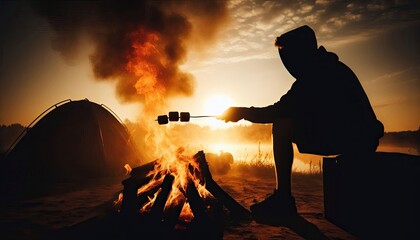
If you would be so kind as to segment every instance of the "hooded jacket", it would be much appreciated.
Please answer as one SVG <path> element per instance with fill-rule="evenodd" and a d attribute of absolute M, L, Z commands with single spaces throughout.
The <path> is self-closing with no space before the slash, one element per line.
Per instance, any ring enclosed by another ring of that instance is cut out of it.
<path fill-rule="evenodd" d="M 269 123 L 275 122 L 279 118 L 289 118 L 293 120 L 294 128 L 294 141 L 301 152 L 327 155 L 358 151 L 375 151 L 378 145 L 378 140 L 383 134 L 383 125 L 376 117 L 368 98 L 357 77 L 350 68 L 341 62 L 336 54 L 329 52 L 322 46 L 316 49 L 316 41 L 312 29 L 306 26 L 299 29 L 305 31 L 304 35 L 292 31 L 282 35 L 276 44 L 285 44 L 279 48 L 280 56 L 286 68 L 296 79 L 291 88 L 279 101 L 272 105 L 262 108 L 251 108 L 244 118 L 252 122 Z M 294 41 L 289 40 L 290 35 Z M 292 46 L 286 44 L 290 41 Z M 309 42 L 305 46 L 305 40 Z"/>

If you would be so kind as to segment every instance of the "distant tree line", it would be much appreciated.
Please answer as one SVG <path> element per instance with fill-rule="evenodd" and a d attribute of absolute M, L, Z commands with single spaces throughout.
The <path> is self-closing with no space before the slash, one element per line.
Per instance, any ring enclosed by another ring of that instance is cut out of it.
<path fill-rule="evenodd" d="M 228 139 L 229 141 L 241 143 L 254 143 L 259 142 L 266 143 L 271 142 L 271 125 L 267 124 L 253 124 L 245 126 L 237 126 L 225 129 L 219 129 L 213 130 L 209 127 L 204 127 L 191 123 L 180 125 L 174 125 L 172 129 L 173 133 L 172 135 L 178 138 L 176 141 L 181 143 L 196 142 L 200 143 L 205 139 L 211 139 L 216 142 L 222 139 Z M 391 145 L 404 147 L 408 147 L 420 150 L 420 126 L 419 129 L 415 131 L 387 132 L 384 135 L 380 140 L 380 145 Z M 5 125 L 0 125 L 0 157 L 2 157 L 16 139 L 26 128 L 20 124 L 16 123 L 17 124 Z M 136 123 L 126 121 L 125 124 L 140 148 L 142 148 L 146 132 Z"/>
<path fill-rule="evenodd" d="M 407 147 L 416 149 L 420 152 L 420 126 L 419 129 L 415 131 L 411 131 L 391 132 L 386 132 L 382 138 L 380 140 L 380 145 L 391 145 L 403 147 Z"/>

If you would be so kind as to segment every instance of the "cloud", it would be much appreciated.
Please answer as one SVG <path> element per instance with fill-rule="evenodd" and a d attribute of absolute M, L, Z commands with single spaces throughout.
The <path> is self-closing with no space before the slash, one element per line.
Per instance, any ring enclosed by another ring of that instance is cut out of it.
<path fill-rule="evenodd" d="M 401 97 L 397 98 L 389 99 L 380 103 L 373 105 L 373 108 L 379 110 L 379 109 L 389 107 L 395 105 L 400 105 L 405 102 L 409 100 L 408 99 L 404 97 Z"/>
<path fill-rule="evenodd" d="M 323 0 L 314 1 L 306 0 L 301 1 L 287 0 L 280 1 L 270 0 L 237 0 L 229 2 L 228 9 L 232 16 L 233 25 L 224 32 L 224 41 L 221 41 L 217 48 L 218 55 L 227 58 L 236 59 L 240 56 L 249 56 L 256 57 L 263 52 L 273 51 L 271 47 L 275 37 L 287 31 L 302 25 L 310 25 L 317 34 L 319 41 L 330 46 L 344 45 L 354 42 L 367 40 L 393 28 L 409 24 L 419 24 L 418 16 L 420 12 L 420 5 L 415 1 L 349 1 L 333 0 L 329 1 Z M 241 44 L 240 48 L 232 47 Z M 236 51 L 228 51 L 233 48 Z"/>
<path fill-rule="evenodd" d="M 415 66 L 417 67 L 412 67 L 392 72 L 388 73 L 385 74 L 369 81 L 370 80 L 364 81 L 367 82 L 371 82 L 377 84 L 385 84 L 388 82 L 397 82 L 397 78 L 400 84 L 405 82 L 412 83 L 418 83 L 413 85 L 419 87 L 420 87 L 420 80 L 418 76 L 419 76 L 420 70 L 420 66 Z"/>

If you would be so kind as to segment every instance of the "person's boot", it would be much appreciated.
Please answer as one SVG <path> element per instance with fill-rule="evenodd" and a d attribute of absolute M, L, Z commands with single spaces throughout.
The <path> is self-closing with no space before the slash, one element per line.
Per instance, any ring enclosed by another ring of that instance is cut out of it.
<path fill-rule="evenodd" d="M 258 203 L 254 204 L 250 207 L 252 214 L 253 218 L 258 222 L 275 223 L 280 222 L 283 220 L 297 216 L 297 209 L 295 204 L 295 200 L 293 196 L 286 194 L 281 194 L 278 190 L 274 190 L 273 194 L 264 200 Z"/>

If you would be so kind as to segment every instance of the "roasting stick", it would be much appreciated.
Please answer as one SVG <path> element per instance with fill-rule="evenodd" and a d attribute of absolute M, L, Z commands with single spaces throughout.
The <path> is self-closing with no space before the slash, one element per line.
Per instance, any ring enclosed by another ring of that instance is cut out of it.
<path fill-rule="evenodd" d="M 212 115 L 202 115 L 200 116 L 190 116 L 190 118 L 216 118 L 220 116 Z"/>
<path fill-rule="evenodd" d="M 168 124 L 170 120 L 172 122 L 174 121 L 189 122 L 191 118 L 216 118 L 220 116 L 212 115 L 205 115 L 191 116 L 189 112 L 180 112 L 182 113 L 176 112 L 169 112 L 169 114 L 167 115 L 161 115 L 154 121 L 158 121 L 159 125 Z"/>

